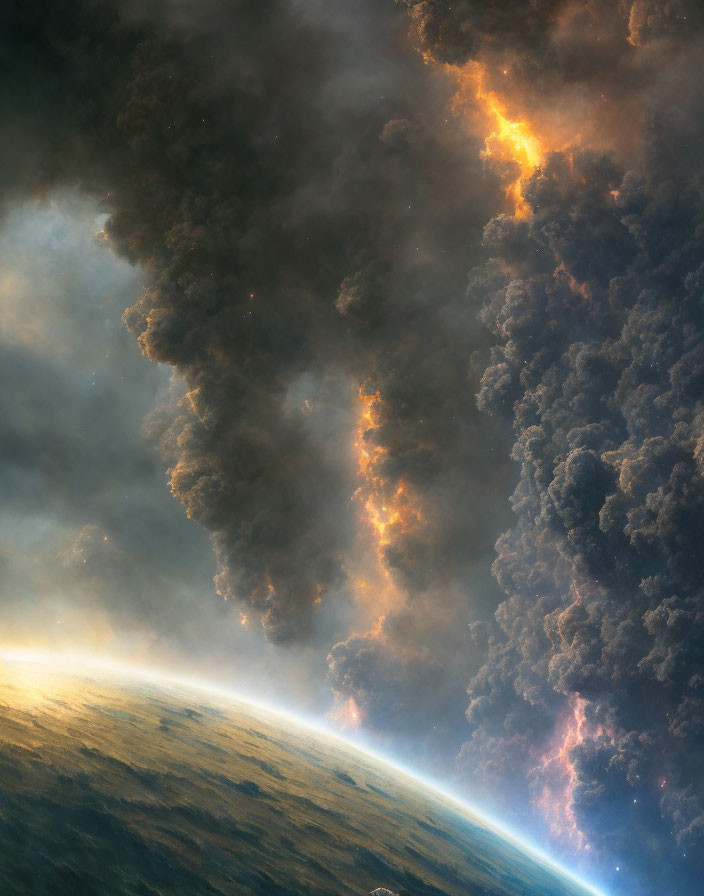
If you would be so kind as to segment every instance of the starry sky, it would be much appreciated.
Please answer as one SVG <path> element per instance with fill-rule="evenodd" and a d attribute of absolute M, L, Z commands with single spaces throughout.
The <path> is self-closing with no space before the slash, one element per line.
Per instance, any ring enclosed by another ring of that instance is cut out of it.
<path fill-rule="evenodd" d="M 704 874 L 704 347 L 704 198 L 701 90 L 704 16 L 697 0 L 396 0 L 146 0 L 7 0 L 0 11 L 0 366 L 0 643 L 85 651 L 237 685 L 237 690 L 319 719 L 441 781 L 519 829 L 612 894 L 691 894 Z"/>

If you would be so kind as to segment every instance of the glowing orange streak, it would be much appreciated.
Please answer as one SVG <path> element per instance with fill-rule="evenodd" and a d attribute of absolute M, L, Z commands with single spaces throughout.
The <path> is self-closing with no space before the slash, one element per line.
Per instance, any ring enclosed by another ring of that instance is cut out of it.
<path fill-rule="evenodd" d="M 377 540 L 377 551 L 379 559 L 383 565 L 383 548 L 392 541 L 394 532 L 404 532 L 414 525 L 424 522 L 421 510 L 413 505 L 406 482 L 401 478 L 394 485 L 387 480 L 379 469 L 379 465 L 387 455 L 387 448 L 374 443 L 374 435 L 380 427 L 379 414 L 383 405 L 379 390 L 371 394 L 365 394 L 362 386 L 359 395 L 362 406 L 357 437 L 358 459 L 358 472 L 363 481 L 355 496 L 363 501 L 366 521 L 375 532 Z M 388 495 L 390 486 L 394 488 L 393 493 Z"/>
<path fill-rule="evenodd" d="M 381 403 L 381 396 L 378 390 L 373 394 L 364 394 L 362 386 L 359 392 L 360 401 L 364 404 L 358 426 L 357 441 L 359 474 L 365 480 L 372 475 L 378 460 L 386 454 L 386 449 L 382 446 L 369 444 L 370 440 L 366 438 L 367 434 L 379 428 L 376 410 Z"/>
<path fill-rule="evenodd" d="M 453 112 L 477 100 L 491 123 L 491 129 L 485 141 L 485 148 L 482 153 L 482 158 L 513 162 L 518 166 L 519 175 L 507 188 L 507 197 L 513 199 L 516 217 L 525 217 L 532 213 L 522 194 L 522 184 L 543 162 L 545 151 L 542 141 L 535 135 L 526 121 L 512 120 L 509 116 L 505 103 L 496 92 L 486 90 L 484 85 L 486 73 L 485 66 L 475 61 L 470 61 L 462 66 L 446 65 L 446 70 L 458 83 L 458 89 L 453 100 Z"/>
<path fill-rule="evenodd" d="M 357 602 L 369 611 L 364 637 L 370 640 L 381 640 L 385 639 L 384 622 L 388 611 L 403 605 L 405 597 L 395 583 L 388 567 L 386 548 L 424 522 L 422 512 L 412 501 L 407 483 L 400 477 L 389 476 L 384 467 L 389 453 L 387 448 L 379 442 L 385 414 L 380 390 L 371 391 L 363 384 L 358 393 L 360 404 L 355 443 L 358 476 L 360 483 L 353 496 L 364 524 L 359 531 L 361 561 L 351 577 Z M 336 705 L 328 716 L 340 728 L 357 728 L 363 723 L 366 713 L 366 694 L 357 691 L 358 704 L 354 697 L 341 693 L 337 694 Z"/>

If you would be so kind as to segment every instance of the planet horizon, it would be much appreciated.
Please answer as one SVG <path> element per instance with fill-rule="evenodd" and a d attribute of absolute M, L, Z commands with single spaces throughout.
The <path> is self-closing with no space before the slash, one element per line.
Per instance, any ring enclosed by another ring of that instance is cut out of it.
<path fill-rule="evenodd" d="M 528 850 L 480 816 L 390 765 L 333 736 L 231 696 L 137 672 L 88 665 L 73 667 L 7 653 L 0 661 L 3 700 L 0 709 L 0 845 L 5 859 L 0 870 L 0 889 L 7 894 L 233 894 L 249 896 L 348 896 L 386 890 L 399 896 L 594 896 L 596 890 Z"/>

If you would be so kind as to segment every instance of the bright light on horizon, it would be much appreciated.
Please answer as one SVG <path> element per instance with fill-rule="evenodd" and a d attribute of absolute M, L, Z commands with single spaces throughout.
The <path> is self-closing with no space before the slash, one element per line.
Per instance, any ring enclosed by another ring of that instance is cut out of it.
<path fill-rule="evenodd" d="M 445 799 L 474 821 L 498 834 L 515 845 L 524 853 L 578 885 L 593 896 L 608 896 L 603 890 L 581 878 L 523 835 L 489 814 L 451 793 L 438 781 L 430 778 L 369 747 L 344 736 L 323 721 L 299 715 L 283 707 L 242 695 L 233 689 L 194 677 L 171 674 L 157 668 L 143 666 L 75 649 L 65 651 L 27 647 L 0 648 L 0 662 L 34 664 L 45 666 L 59 666 L 61 674 L 71 676 L 97 671 L 138 681 L 149 681 L 209 694 L 234 703 L 239 703 L 279 717 L 290 723 L 326 736 L 409 779 L 432 793 Z"/>

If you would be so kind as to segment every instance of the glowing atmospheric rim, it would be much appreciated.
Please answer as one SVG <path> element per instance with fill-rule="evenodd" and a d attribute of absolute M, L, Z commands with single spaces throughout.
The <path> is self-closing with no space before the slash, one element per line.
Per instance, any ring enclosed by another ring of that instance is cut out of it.
<path fill-rule="evenodd" d="M 296 715 L 288 710 L 243 696 L 231 689 L 193 677 L 174 675 L 152 668 L 117 661 L 83 651 L 54 651 L 43 648 L 0 648 L 0 661 L 44 665 L 59 664 L 62 673 L 69 675 L 94 670 L 115 674 L 136 680 L 167 684 L 216 696 L 236 704 L 240 703 L 279 717 L 297 726 L 317 733 L 339 742 L 346 747 L 391 769 L 431 792 L 440 796 L 512 843 L 527 855 L 560 874 L 594 896 L 608 896 L 605 892 L 580 877 L 557 861 L 542 849 L 506 825 L 449 792 L 438 782 L 426 777 L 374 750 L 358 744 L 316 720 Z"/>

